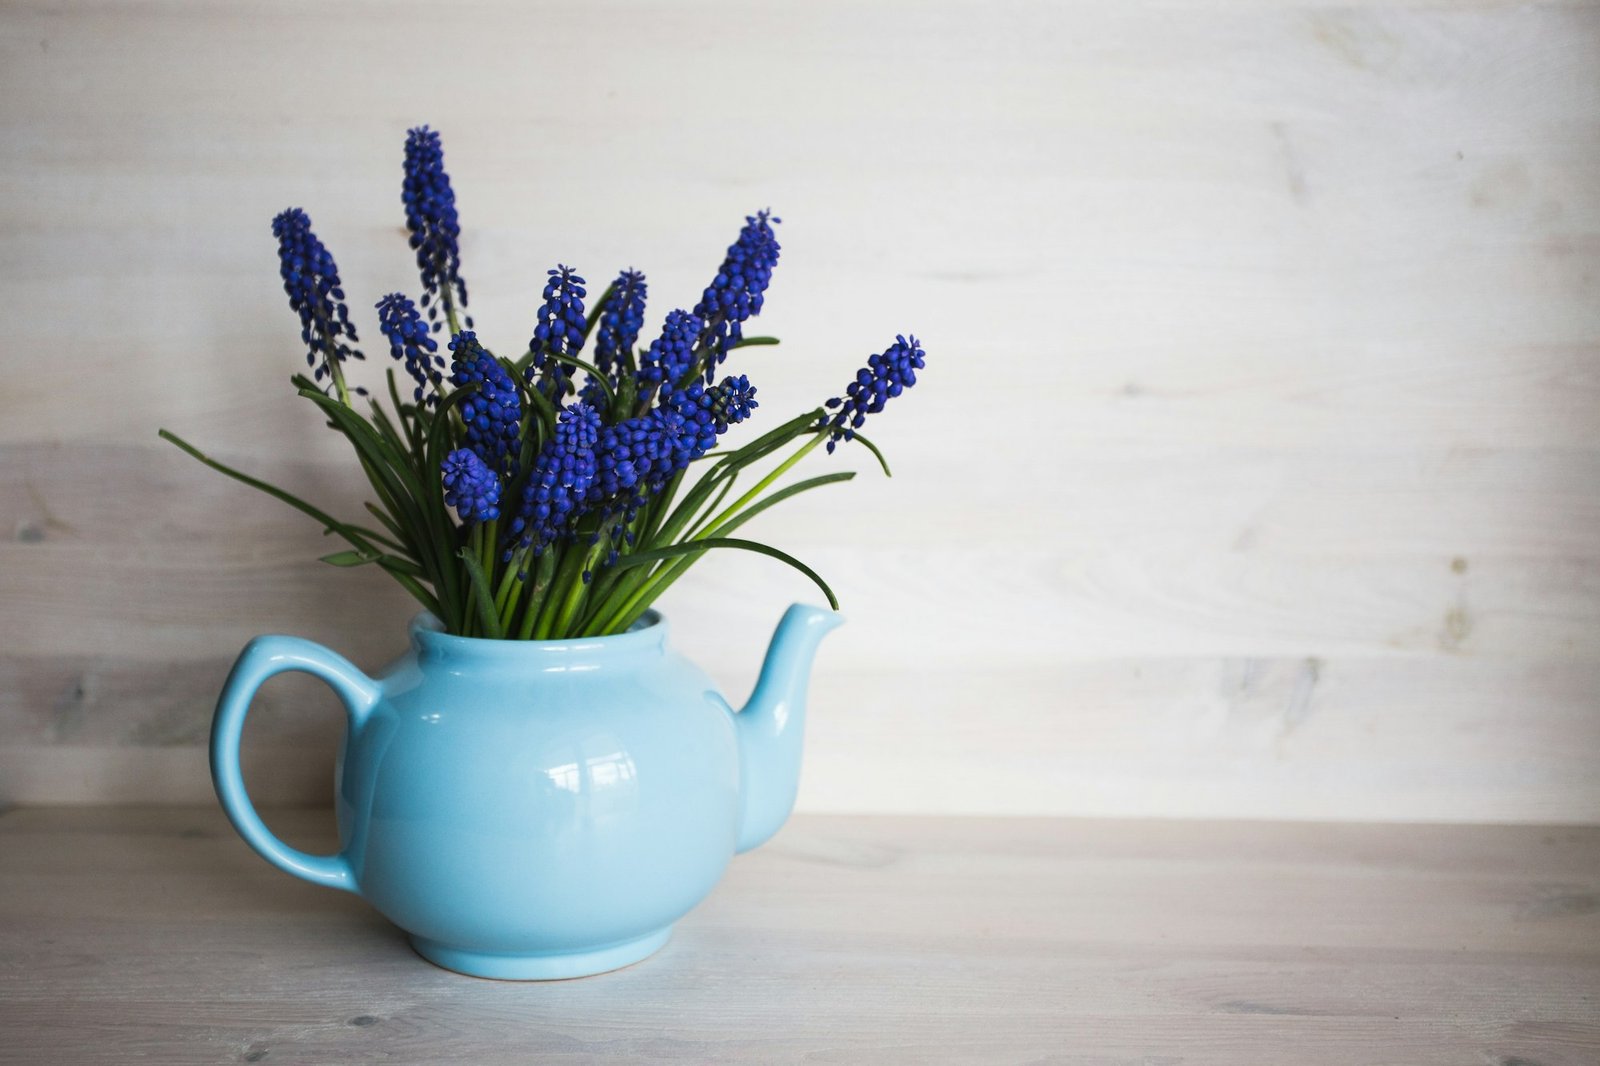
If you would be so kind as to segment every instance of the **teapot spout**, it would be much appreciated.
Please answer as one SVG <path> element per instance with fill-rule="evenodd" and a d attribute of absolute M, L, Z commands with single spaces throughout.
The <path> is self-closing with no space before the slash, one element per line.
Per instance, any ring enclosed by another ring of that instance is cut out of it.
<path fill-rule="evenodd" d="M 795 603 L 789 608 L 777 627 L 752 696 L 736 717 L 740 763 L 740 821 L 736 851 L 745 852 L 762 844 L 778 831 L 792 810 L 798 790 L 806 700 L 811 666 L 822 638 L 843 623 L 843 617 L 834 611 Z"/>

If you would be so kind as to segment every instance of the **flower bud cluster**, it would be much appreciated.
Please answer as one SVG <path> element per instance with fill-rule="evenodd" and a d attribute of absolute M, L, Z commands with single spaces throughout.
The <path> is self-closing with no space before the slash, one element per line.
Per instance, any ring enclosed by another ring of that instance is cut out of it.
<path fill-rule="evenodd" d="M 515 383 L 503 365 L 478 342 L 474 331 L 464 331 L 452 338 L 449 347 L 454 354 L 451 381 L 458 389 L 475 387 L 474 393 L 463 400 L 459 408 L 467 445 L 489 469 L 506 473 L 513 469 L 520 447 L 521 402 Z"/>
<path fill-rule="evenodd" d="M 302 342 L 307 346 L 307 365 L 313 368 L 315 380 L 320 381 L 336 372 L 336 365 L 350 358 L 365 358 L 349 343 L 358 341 L 355 325 L 351 322 L 337 266 L 332 256 L 313 231 L 311 219 L 301 208 L 289 208 L 275 217 L 271 226 L 279 246 L 280 275 L 291 307 L 300 317 Z"/>
<path fill-rule="evenodd" d="M 390 343 L 390 355 L 403 363 L 407 373 L 415 380 L 414 399 L 417 404 L 437 402 L 438 388 L 442 381 L 440 370 L 447 365 L 443 357 L 436 354 L 438 347 L 415 304 L 402 293 L 392 293 L 382 298 L 376 306 L 381 330 Z M 425 393 L 431 386 L 432 392 L 425 397 Z"/>
<path fill-rule="evenodd" d="M 894 344 L 882 353 L 870 356 L 867 366 L 861 369 L 847 388 L 845 396 L 829 399 L 824 406 L 836 412 L 831 418 L 825 417 L 824 422 L 831 430 L 827 448 L 831 453 L 840 440 L 852 441 L 868 415 L 882 411 L 888 400 L 916 384 L 915 371 L 924 367 L 924 352 L 916 338 L 899 335 Z"/>
<path fill-rule="evenodd" d="M 460 275 L 459 222 L 453 189 L 444 167 L 442 145 L 439 133 L 424 126 L 409 130 L 406 140 L 402 197 L 405 208 L 410 247 L 414 250 L 424 292 L 421 302 L 436 330 L 441 327 L 440 306 L 448 301 L 464 308 L 468 302 L 466 284 Z"/>
<path fill-rule="evenodd" d="M 498 476 L 470 448 L 461 448 L 450 453 L 440 464 L 446 504 L 455 509 L 463 524 L 474 524 L 497 519 L 499 515 L 500 484 Z"/>

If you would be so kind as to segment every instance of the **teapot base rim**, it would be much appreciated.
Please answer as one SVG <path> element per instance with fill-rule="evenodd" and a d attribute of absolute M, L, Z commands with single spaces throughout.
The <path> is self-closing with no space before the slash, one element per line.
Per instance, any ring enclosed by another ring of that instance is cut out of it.
<path fill-rule="evenodd" d="M 638 938 L 577 952 L 531 953 L 526 954 L 489 952 L 458 948 L 417 936 L 408 937 L 413 949 L 424 959 L 444 969 L 478 978 L 514 981 L 562 980 L 591 976 L 616 970 L 639 962 L 659 951 L 670 938 L 673 926 L 669 925 Z"/>

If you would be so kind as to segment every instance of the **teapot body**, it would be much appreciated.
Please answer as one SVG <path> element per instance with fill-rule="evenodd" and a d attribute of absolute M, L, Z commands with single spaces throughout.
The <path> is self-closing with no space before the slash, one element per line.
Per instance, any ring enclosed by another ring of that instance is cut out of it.
<path fill-rule="evenodd" d="M 360 895 L 411 936 L 419 952 L 454 969 L 482 970 L 497 959 L 558 962 L 659 938 L 716 885 L 735 850 L 739 817 L 739 754 L 732 711 L 702 671 L 666 646 L 664 623 L 606 640 L 533 643 L 473 640 L 446 636 L 419 619 L 407 654 L 375 678 L 383 696 L 346 739 L 335 786 L 341 837 Z"/>
<path fill-rule="evenodd" d="M 212 733 L 212 770 L 222 804 L 239 833 L 269 862 L 303 879 L 357 893 L 408 934 L 417 952 L 441 966 L 476 976 L 516 979 L 566 978 L 600 972 L 638 961 L 666 943 L 672 924 L 712 891 L 738 846 L 741 820 L 741 750 L 737 717 L 703 672 L 667 646 L 665 623 L 652 612 L 634 629 L 620 635 L 559 641 L 484 640 L 449 636 L 426 614 L 413 621 L 409 651 L 371 679 L 331 651 L 295 637 L 262 637 L 246 647 L 224 689 Z M 336 764 L 336 804 L 342 850 L 331 857 L 301 853 L 271 835 L 249 802 L 238 766 L 238 744 L 250 698 L 263 679 L 285 670 L 305 670 L 330 683 L 347 707 L 347 727 Z"/>

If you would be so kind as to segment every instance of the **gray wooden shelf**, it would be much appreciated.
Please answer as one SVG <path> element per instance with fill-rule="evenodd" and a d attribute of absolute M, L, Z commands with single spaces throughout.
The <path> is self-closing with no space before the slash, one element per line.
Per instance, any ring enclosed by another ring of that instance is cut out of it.
<path fill-rule="evenodd" d="M 653 959 L 606 976 L 557 983 L 513 984 L 458 977 L 422 962 L 395 929 L 357 898 L 301 884 L 264 865 L 210 809 L 35 808 L 0 815 L 0 1060 L 9 1063 L 284 1063 L 807 1062 L 1472 1064 L 1557 1066 L 1600 1063 L 1600 829 L 799 816 L 767 847 L 736 860 L 723 883 Z M 268 818 L 293 843 L 327 847 L 332 821 L 328 811 L 279 811 Z"/>

